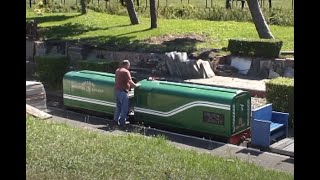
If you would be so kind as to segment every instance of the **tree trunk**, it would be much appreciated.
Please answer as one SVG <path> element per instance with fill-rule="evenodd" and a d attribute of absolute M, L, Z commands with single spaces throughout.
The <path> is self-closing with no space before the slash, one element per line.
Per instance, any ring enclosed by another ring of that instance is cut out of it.
<path fill-rule="evenodd" d="M 269 7 L 271 10 L 272 6 L 272 2 L 273 1 L 269 0 Z"/>
<path fill-rule="evenodd" d="M 155 0 L 150 0 L 150 9 L 151 25 L 151 29 L 156 28 L 157 28 L 157 15 L 156 11 L 157 12 Z"/>
<path fill-rule="evenodd" d="M 246 0 L 242 0 L 241 3 L 241 9 L 244 9 L 245 1 Z"/>
<path fill-rule="evenodd" d="M 247 2 L 250 12 L 252 16 L 253 22 L 254 23 L 259 36 L 262 39 L 274 39 L 274 38 L 267 24 L 260 8 L 258 2 L 258 0 L 247 0 Z"/>
<path fill-rule="evenodd" d="M 87 13 L 86 6 L 86 0 L 82 0 L 80 1 L 81 7 L 81 14 L 86 14 Z"/>
<path fill-rule="evenodd" d="M 129 16 L 130 20 L 132 25 L 139 24 L 139 22 L 135 9 L 134 10 L 134 5 L 133 0 L 125 0 L 126 6 Z"/>
<path fill-rule="evenodd" d="M 226 0 L 226 9 L 231 9 L 231 0 Z"/>

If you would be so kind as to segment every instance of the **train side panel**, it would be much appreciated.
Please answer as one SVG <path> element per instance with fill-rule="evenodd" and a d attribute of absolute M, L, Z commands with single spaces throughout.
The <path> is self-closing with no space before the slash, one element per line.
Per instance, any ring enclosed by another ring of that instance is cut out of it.
<path fill-rule="evenodd" d="M 178 83 L 155 81 L 149 81 L 145 80 L 140 82 L 141 86 L 135 90 L 135 117 L 140 120 L 146 123 L 153 123 L 200 132 L 226 137 L 230 137 L 235 134 L 239 133 L 249 128 L 250 124 L 250 118 L 245 115 L 239 114 L 241 111 L 237 110 L 238 106 L 241 107 L 246 105 L 240 105 L 236 103 L 247 103 L 249 97 L 249 105 L 251 101 L 247 92 L 228 89 L 182 83 Z M 235 98 L 241 94 L 245 94 L 240 98 Z M 238 124 L 242 124 L 240 128 L 235 128 Z M 232 110 L 233 104 L 237 104 L 233 107 L 236 111 Z M 241 115 L 241 119 L 237 117 Z M 243 122 L 245 126 L 242 126 Z"/>
<path fill-rule="evenodd" d="M 73 71 L 66 74 L 63 79 L 63 95 L 64 105 L 68 107 L 80 108 L 103 113 L 113 114 L 115 110 L 115 101 L 113 88 L 114 86 L 114 74 L 89 71 L 79 71 L 77 72 Z"/>

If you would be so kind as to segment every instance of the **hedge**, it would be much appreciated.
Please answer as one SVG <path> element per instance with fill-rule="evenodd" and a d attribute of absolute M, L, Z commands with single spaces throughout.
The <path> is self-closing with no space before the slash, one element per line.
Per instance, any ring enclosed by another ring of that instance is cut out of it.
<path fill-rule="evenodd" d="M 266 82 L 266 98 L 268 103 L 272 103 L 273 105 L 273 109 L 276 111 L 284 112 L 288 112 L 289 114 L 289 125 L 294 128 L 294 79 L 292 78 L 279 77 Z"/>
<path fill-rule="evenodd" d="M 41 82 L 46 86 L 50 88 L 57 89 L 62 87 L 62 80 L 65 73 L 68 72 L 69 68 L 69 63 L 70 61 L 68 57 L 63 55 L 47 55 L 43 56 L 35 56 L 36 68 L 36 72 L 40 81 Z"/>
<path fill-rule="evenodd" d="M 267 57 L 274 58 L 279 56 L 280 55 L 280 51 L 283 43 L 279 40 L 269 39 L 229 39 L 228 46 L 228 51 L 229 51 L 234 55 L 244 55 L 262 57 Z"/>
<path fill-rule="evenodd" d="M 115 73 L 115 72 L 119 65 L 119 62 L 115 61 L 109 61 L 93 60 L 83 60 L 79 61 L 79 68 L 82 70 L 86 70 L 97 71 L 102 72 Z"/>

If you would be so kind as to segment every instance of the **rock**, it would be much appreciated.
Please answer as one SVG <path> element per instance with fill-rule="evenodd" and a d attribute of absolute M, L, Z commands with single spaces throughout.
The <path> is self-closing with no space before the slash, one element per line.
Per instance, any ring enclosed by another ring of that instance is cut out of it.
<path fill-rule="evenodd" d="M 260 69 L 266 68 L 269 69 L 272 67 L 272 63 L 271 60 L 260 60 Z"/>
<path fill-rule="evenodd" d="M 216 59 L 218 59 L 219 64 L 227 64 L 227 57 L 225 56 L 217 56 Z"/>
<path fill-rule="evenodd" d="M 189 54 L 188 58 L 191 59 L 197 59 L 197 55 L 198 56 L 196 53 L 193 53 Z"/>
<path fill-rule="evenodd" d="M 233 58 L 232 56 L 231 66 L 232 66 L 238 69 L 239 73 L 243 74 L 247 74 L 251 66 L 252 60 L 251 58 L 244 57 L 240 57 L 234 56 Z"/>
<path fill-rule="evenodd" d="M 201 59 L 208 59 L 213 60 L 215 57 L 215 53 L 212 51 L 205 51 L 201 53 L 200 53 L 198 57 L 196 58 Z"/>
<path fill-rule="evenodd" d="M 216 75 L 223 76 L 231 76 L 233 74 L 238 72 L 238 71 L 235 67 L 228 65 L 218 65 L 215 70 L 214 72 Z"/>
<path fill-rule="evenodd" d="M 294 69 L 290 67 L 287 67 L 284 72 L 283 76 L 286 77 L 293 78 L 294 76 Z"/>
<path fill-rule="evenodd" d="M 205 73 L 206 78 L 210 78 L 215 76 L 214 72 L 212 70 L 209 62 L 207 61 L 202 61 L 201 65 L 199 66 L 203 69 L 204 75 Z"/>
<path fill-rule="evenodd" d="M 274 71 L 270 69 L 269 72 L 269 77 L 267 78 L 272 79 L 279 77 L 280 77 L 280 75 Z"/>
<path fill-rule="evenodd" d="M 264 79 L 267 78 L 268 78 L 269 74 L 269 69 L 266 67 L 262 67 L 259 72 L 260 73 L 258 73 L 260 77 Z"/>

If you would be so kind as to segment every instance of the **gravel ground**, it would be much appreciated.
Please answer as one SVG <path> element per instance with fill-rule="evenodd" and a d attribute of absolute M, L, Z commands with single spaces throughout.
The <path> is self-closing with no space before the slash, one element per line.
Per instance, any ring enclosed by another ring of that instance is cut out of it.
<path fill-rule="evenodd" d="M 266 98 L 263 98 L 251 97 L 251 109 L 254 109 L 263 105 L 267 104 Z"/>

